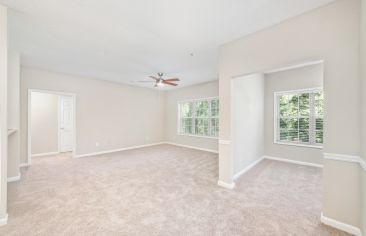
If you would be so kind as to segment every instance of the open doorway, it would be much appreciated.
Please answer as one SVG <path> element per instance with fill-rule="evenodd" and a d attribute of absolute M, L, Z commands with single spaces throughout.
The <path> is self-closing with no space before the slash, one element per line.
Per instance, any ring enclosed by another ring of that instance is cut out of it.
<path fill-rule="evenodd" d="M 75 147 L 75 94 L 43 90 L 29 90 L 28 93 L 28 164 L 31 164 L 32 158 L 36 157 L 57 155 L 55 154 L 71 152 L 74 157 Z"/>
<path fill-rule="evenodd" d="M 263 159 L 269 159 L 316 167 L 322 167 L 323 154 L 324 112 L 324 93 L 323 88 L 324 74 L 323 61 L 315 61 L 263 72 L 232 78 L 231 89 L 232 93 L 231 102 L 232 111 L 231 119 L 233 169 L 233 180 L 237 179 Z"/>

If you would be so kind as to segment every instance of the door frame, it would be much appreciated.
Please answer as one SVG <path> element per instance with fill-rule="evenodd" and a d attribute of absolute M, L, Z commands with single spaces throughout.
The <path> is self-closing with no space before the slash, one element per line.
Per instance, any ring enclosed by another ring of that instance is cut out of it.
<path fill-rule="evenodd" d="M 31 165 L 32 161 L 32 157 L 31 142 L 32 144 L 31 135 L 32 131 L 31 126 L 31 106 L 32 102 L 31 95 L 34 92 L 42 93 L 51 94 L 59 96 L 58 98 L 58 153 L 60 153 L 61 144 L 60 141 L 60 118 L 61 114 L 60 109 L 61 109 L 60 105 L 60 101 L 61 97 L 60 96 L 71 96 L 73 100 L 73 106 L 72 110 L 73 114 L 72 140 L 73 144 L 72 157 L 75 158 L 76 154 L 76 99 L 76 94 L 74 93 L 50 90 L 36 89 L 28 89 L 28 98 L 27 105 L 28 103 L 27 116 L 27 124 L 28 128 L 27 141 L 27 165 Z"/>

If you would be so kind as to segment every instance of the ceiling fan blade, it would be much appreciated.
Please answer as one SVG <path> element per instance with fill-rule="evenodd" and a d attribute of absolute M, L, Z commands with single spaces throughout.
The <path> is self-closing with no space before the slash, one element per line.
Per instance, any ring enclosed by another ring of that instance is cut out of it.
<path fill-rule="evenodd" d="M 173 78 L 169 79 L 165 79 L 165 81 L 171 82 L 176 81 L 180 81 L 180 79 L 178 78 Z"/>
<path fill-rule="evenodd" d="M 164 81 L 161 82 L 168 85 L 177 86 L 178 84 L 167 81 L 162 80 Z"/>
<path fill-rule="evenodd" d="M 153 76 L 148 76 L 151 78 L 157 81 L 159 81 L 159 78 L 157 78 Z"/>

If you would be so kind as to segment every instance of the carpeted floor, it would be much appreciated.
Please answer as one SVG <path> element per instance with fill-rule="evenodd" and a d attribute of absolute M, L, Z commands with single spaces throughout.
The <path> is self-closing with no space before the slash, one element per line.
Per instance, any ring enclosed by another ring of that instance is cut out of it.
<path fill-rule="evenodd" d="M 319 223 L 321 208 L 321 169 L 265 160 L 238 180 L 236 190 L 227 190 L 217 186 L 218 172 L 218 155 L 210 153 L 167 145 L 161 145 L 152 147 L 87 158 L 73 159 L 66 155 L 49 157 L 35 158 L 31 167 L 22 169 L 22 181 L 9 184 L 9 195 L 8 206 L 9 220 L 8 225 L 0 228 L 0 235 L 157 235 L 333 235 L 347 235 Z"/>

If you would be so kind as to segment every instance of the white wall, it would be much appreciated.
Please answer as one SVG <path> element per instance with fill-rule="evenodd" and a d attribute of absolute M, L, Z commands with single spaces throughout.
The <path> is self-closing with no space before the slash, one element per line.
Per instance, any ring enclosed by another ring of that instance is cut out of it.
<path fill-rule="evenodd" d="M 184 100 L 203 98 L 212 97 L 218 97 L 218 81 L 214 81 L 212 82 L 204 83 L 200 84 L 173 90 L 169 90 L 165 92 L 165 133 L 166 141 L 183 145 L 193 146 L 195 147 L 217 151 L 218 149 L 218 138 L 212 138 L 196 137 L 181 135 L 177 134 L 177 129 L 178 102 Z"/>
<path fill-rule="evenodd" d="M 59 137 L 58 134 L 59 130 L 58 126 L 59 118 L 59 96 L 54 94 L 33 92 L 31 94 L 31 154 L 33 155 L 50 153 L 54 153 L 59 151 L 58 142 Z"/>
<path fill-rule="evenodd" d="M 7 219 L 7 75 L 7 62 L 8 58 L 7 51 L 7 8 L 0 5 L 0 179 L 1 177 L 0 186 L 0 225 L 6 223 Z"/>
<path fill-rule="evenodd" d="M 264 150 L 264 74 L 254 74 L 247 76 L 236 78 L 231 81 L 232 96 L 231 100 L 232 112 L 232 132 L 231 130 L 233 146 L 234 170 L 234 175 L 236 175 L 251 164 L 258 160 L 263 156 Z"/>
<path fill-rule="evenodd" d="M 163 112 L 164 106 L 162 95 L 156 90 L 141 88 L 71 75 L 55 73 L 31 68 L 21 67 L 21 159 L 22 163 L 27 162 L 27 97 L 28 89 L 38 89 L 49 90 L 72 93 L 76 94 L 76 155 L 90 154 L 91 153 L 112 150 L 139 145 L 154 143 L 163 141 L 164 137 L 162 125 L 164 122 Z M 98 141 L 99 146 L 95 146 Z"/>
<path fill-rule="evenodd" d="M 323 87 L 323 67 L 321 63 L 317 65 L 315 65 L 278 72 L 265 75 L 265 150 L 264 152 L 266 156 L 270 156 L 317 164 L 322 164 L 323 154 L 322 149 L 276 144 L 274 142 L 274 92 L 278 92 L 285 91 L 310 88 Z"/>
<path fill-rule="evenodd" d="M 338 0 L 330 4 L 286 21 L 282 23 L 222 46 L 220 50 L 219 70 L 220 98 L 221 109 L 220 114 L 220 139 L 227 141 L 219 144 L 219 180 L 231 185 L 233 176 L 233 162 L 231 152 L 231 120 L 230 101 L 231 93 L 230 84 L 233 76 L 244 75 L 269 70 L 312 60 L 324 60 L 324 88 L 326 95 L 325 109 L 326 115 L 324 151 L 330 153 L 360 156 L 361 152 L 361 144 L 360 79 L 359 53 L 360 37 L 360 0 Z M 354 226 L 360 227 L 360 218 L 358 214 L 361 204 L 361 196 L 359 195 L 360 181 L 353 173 L 360 169 L 356 164 L 340 161 L 324 161 L 324 177 L 323 212 L 325 216 L 335 219 Z M 347 125 L 343 124 L 347 120 Z"/>
<path fill-rule="evenodd" d="M 16 130 L 17 131 L 8 137 L 8 168 L 7 172 L 9 177 L 17 177 L 20 173 L 19 169 L 20 159 L 20 134 L 19 130 L 20 124 L 20 57 L 19 53 L 13 51 L 9 51 L 8 58 L 8 124 L 8 128 Z"/>

